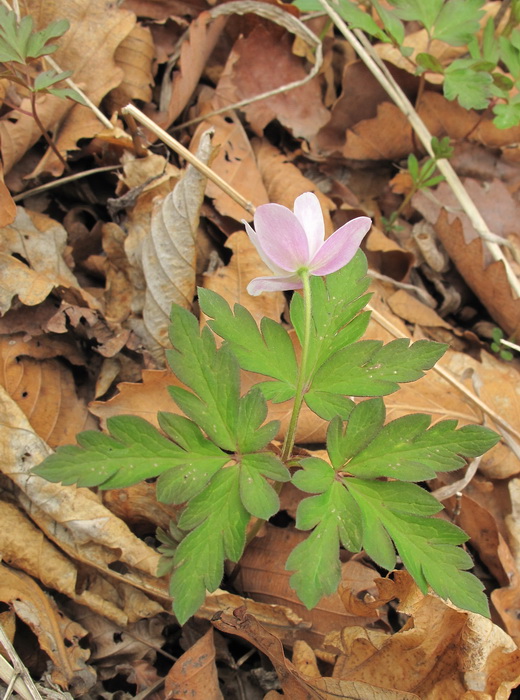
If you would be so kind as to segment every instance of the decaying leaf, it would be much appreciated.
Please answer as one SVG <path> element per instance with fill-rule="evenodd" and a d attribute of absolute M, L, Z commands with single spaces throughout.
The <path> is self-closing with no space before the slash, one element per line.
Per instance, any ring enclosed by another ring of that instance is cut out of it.
<path fill-rule="evenodd" d="M 171 304 L 175 302 L 186 308 L 191 307 L 195 289 L 195 269 L 196 253 L 195 240 L 200 210 L 206 183 L 205 178 L 190 164 L 183 178 L 155 211 L 152 219 L 150 233 L 144 240 L 142 250 L 142 266 L 146 284 L 143 318 L 146 329 L 155 342 L 157 351 L 161 348 L 169 347 L 168 327 Z M 209 133 L 201 141 L 197 155 L 202 162 L 207 164 L 211 156 L 211 142 Z"/>
<path fill-rule="evenodd" d="M 37 584 L 30 576 L 12 569 L 4 564 L 0 564 L 0 599 L 11 606 L 19 618 L 29 626 L 37 637 L 42 648 L 51 660 L 51 679 L 63 689 L 69 688 L 79 695 L 85 694 L 94 684 L 96 679 L 94 670 L 86 664 L 91 652 L 81 648 L 79 641 L 87 633 L 79 624 L 65 617 L 52 600 Z"/>
<path fill-rule="evenodd" d="M 195 700 L 220 700 L 224 699 L 219 687 L 217 669 L 215 662 L 216 653 L 213 637 L 213 628 L 211 628 L 174 663 L 165 679 L 165 690 L 168 697 L 189 697 Z"/>

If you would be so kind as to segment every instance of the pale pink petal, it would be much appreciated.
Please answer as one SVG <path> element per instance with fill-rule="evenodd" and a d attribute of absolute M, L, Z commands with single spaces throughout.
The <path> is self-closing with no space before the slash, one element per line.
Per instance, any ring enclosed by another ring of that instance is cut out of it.
<path fill-rule="evenodd" d="M 346 223 L 328 238 L 313 259 L 309 267 L 311 274 L 321 276 L 333 273 L 346 265 L 352 258 L 358 249 L 363 238 L 370 229 L 372 222 L 370 218 L 361 216 L 354 219 Z"/>
<path fill-rule="evenodd" d="M 309 258 L 312 259 L 324 242 L 325 232 L 323 215 L 320 203 L 318 198 L 313 192 L 308 192 L 297 197 L 294 203 L 294 213 L 306 232 L 309 249 Z"/>
<path fill-rule="evenodd" d="M 246 231 L 251 241 L 254 245 L 260 257 L 267 267 L 269 267 L 274 274 L 278 276 L 283 276 L 287 274 L 288 270 L 281 268 L 275 264 L 268 257 L 263 250 L 257 235 L 253 228 L 249 224 L 246 220 L 242 220 L 242 223 L 245 225 Z"/>
<path fill-rule="evenodd" d="M 287 277 L 259 277 L 252 280 L 247 286 L 247 290 L 250 295 L 256 296 L 264 292 L 285 291 L 299 289 L 303 287 L 301 280 L 295 276 L 289 276 Z"/>
<path fill-rule="evenodd" d="M 266 257 L 276 265 L 285 270 L 293 272 L 300 268 L 309 264 L 309 251 L 306 234 L 302 226 L 294 214 L 286 207 L 276 204 L 265 204 L 257 208 L 254 219 L 255 228 L 259 243 Z"/>

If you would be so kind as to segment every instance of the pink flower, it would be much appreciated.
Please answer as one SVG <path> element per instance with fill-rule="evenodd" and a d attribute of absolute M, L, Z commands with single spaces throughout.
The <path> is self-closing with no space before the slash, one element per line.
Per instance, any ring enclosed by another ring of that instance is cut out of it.
<path fill-rule="evenodd" d="M 246 290 L 252 295 L 258 295 L 265 291 L 280 291 L 301 289 L 303 285 L 299 273 L 306 268 L 311 275 L 320 276 L 327 275 L 341 269 L 351 260 L 372 223 L 370 218 L 364 216 L 355 218 L 342 226 L 326 240 L 322 210 L 318 199 L 315 194 L 308 192 L 297 197 L 294 204 L 294 213 L 284 206 L 272 203 L 259 206 L 255 213 L 254 220 L 255 230 L 245 221 L 246 230 L 264 263 L 272 270 L 274 276 L 254 278 L 249 284 Z"/>

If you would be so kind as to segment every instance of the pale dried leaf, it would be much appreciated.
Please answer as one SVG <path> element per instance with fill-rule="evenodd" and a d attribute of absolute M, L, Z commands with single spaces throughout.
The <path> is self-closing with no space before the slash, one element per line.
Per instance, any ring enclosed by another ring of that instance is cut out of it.
<path fill-rule="evenodd" d="M 155 342 L 158 350 L 170 346 L 168 335 L 169 316 L 172 303 L 176 303 L 190 309 L 195 291 L 195 275 L 196 253 L 195 239 L 206 182 L 205 177 L 191 165 L 187 167 L 183 178 L 155 211 L 152 220 L 150 232 L 142 245 L 142 265 L 147 287 L 143 312 L 143 319 L 148 332 Z M 202 140 L 196 156 L 206 165 L 211 157 L 212 150 L 210 137 L 208 133 Z"/>
<path fill-rule="evenodd" d="M 81 648 L 79 641 L 87 633 L 78 623 L 74 622 L 63 615 L 49 596 L 27 575 L 0 564 L 0 599 L 11 606 L 17 616 L 27 624 L 38 638 L 41 647 L 49 657 L 52 663 L 51 679 L 63 689 L 71 688 L 76 695 L 82 695 L 92 687 L 96 680 L 96 673 L 85 663 L 90 655 L 89 651 Z"/>

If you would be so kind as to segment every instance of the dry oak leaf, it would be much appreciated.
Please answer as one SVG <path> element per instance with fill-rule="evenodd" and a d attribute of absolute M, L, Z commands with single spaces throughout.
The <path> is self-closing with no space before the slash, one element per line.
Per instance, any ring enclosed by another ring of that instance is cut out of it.
<path fill-rule="evenodd" d="M 41 462 L 51 451 L 34 432 L 22 411 L 0 386 L 0 469 L 16 487 L 17 499 L 24 509 L 50 539 L 72 558 L 86 563 L 123 583 L 135 584 L 140 588 L 164 597 L 164 589 L 155 577 L 159 557 L 157 553 L 134 535 L 124 523 L 101 504 L 98 497 L 87 489 L 50 483 L 32 473 L 32 468 Z M 124 575 L 111 570 L 108 565 L 120 560 L 130 568 Z"/>
<path fill-rule="evenodd" d="M 215 115 L 199 124 L 190 145 L 190 149 L 194 151 L 201 135 L 208 127 L 214 129 L 213 144 L 216 150 L 215 155 L 211 162 L 211 169 L 256 207 L 268 203 L 269 199 L 251 145 L 244 128 L 236 114 L 232 112 L 227 115 Z M 213 199 L 216 208 L 221 215 L 231 217 L 238 221 L 246 220 L 250 222 L 253 218 L 251 213 L 245 210 L 218 186 L 212 182 L 208 181 L 206 191 L 207 196 Z M 213 108 L 214 103 L 212 99 L 205 107 Z"/>
<path fill-rule="evenodd" d="M 54 342 L 47 336 L 29 339 L 25 335 L 18 334 L 13 336 L 0 336 L 0 383 L 17 403 L 30 421 L 35 432 L 53 448 L 59 445 L 75 442 L 75 435 L 82 430 L 97 428 L 97 423 L 89 413 L 85 401 L 78 397 L 72 371 L 57 357 L 60 352 L 59 343 Z"/>
<path fill-rule="evenodd" d="M 348 698 L 352 700 L 417 700 L 418 696 L 411 693 L 393 690 L 387 684 L 378 686 L 370 682 L 345 681 L 327 677 L 311 678 L 300 674 L 291 662 L 285 658 L 282 644 L 279 639 L 265 629 L 244 606 L 235 610 L 232 615 L 224 613 L 215 616 L 211 623 L 222 632 L 241 637 L 255 646 L 270 659 L 278 675 L 285 696 L 291 700 L 336 700 L 340 698 Z"/>
<path fill-rule="evenodd" d="M 152 69 L 152 64 L 154 57 L 154 48 L 153 39 L 150 28 L 137 24 L 128 35 L 124 38 L 115 51 L 114 58 L 115 62 L 123 71 L 123 79 L 120 85 L 110 92 L 107 99 L 107 107 L 110 112 L 115 112 L 133 100 L 139 100 L 146 103 L 152 100 L 152 87 L 154 80 Z"/>
<path fill-rule="evenodd" d="M 90 294 L 81 291 L 77 280 L 68 267 L 63 256 L 66 248 L 67 234 L 62 225 L 47 216 L 18 207 L 16 219 L 10 225 L 0 229 L 0 313 L 4 313 L 10 308 L 13 298 L 16 294 L 22 303 L 31 306 L 42 302 L 55 287 L 71 288 L 76 289 L 86 305 L 96 308 L 98 305 Z"/>
<path fill-rule="evenodd" d="M 22 15 L 30 15 L 39 29 L 53 21 L 66 17 L 70 23 L 70 28 L 58 42 L 59 46 L 53 57 L 62 70 L 72 70 L 71 78 L 79 86 L 97 107 L 105 95 L 120 84 L 123 78 L 123 70 L 117 66 L 113 56 L 119 44 L 131 31 L 135 24 L 135 17 L 133 13 L 105 0 L 64 0 L 60 2 L 45 0 L 21 0 L 20 7 Z M 55 143 L 63 156 L 67 151 L 76 147 L 77 139 L 91 137 L 101 130 L 101 125 L 89 109 L 71 101 L 51 95 L 40 95 L 37 102 L 39 116 L 46 130 L 54 133 L 59 124 Z M 19 161 L 26 151 L 41 138 L 41 133 L 31 115 L 29 100 L 25 99 L 20 107 L 29 113 L 11 112 L 0 123 L 1 152 L 6 172 Z M 49 150 L 33 173 L 33 177 L 47 170 L 57 177 L 63 170 L 63 164 Z"/>
<path fill-rule="evenodd" d="M 119 666 L 142 660 L 155 661 L 156 651 L 164 645 L 164 630 L 167 618 L 163 613 L 147 619 L 142 619 L 123 627 L 115 622 L 80 605 L 73 603 L 67 606 L 67 613 L 89 632 L 89 638 L 91 649 L 91 661 L 95 664 L 100 680 L 111 678 L 118 674 Z"/>
<path fill-rule="evenodd" d="M 442 699 L 447 700 L 485 700 L 506 698 L 500 686 L 520 682 L 520 665 L 513 670 L 510 663 L 517 652 L 513 640 L 501 629 L 484 617 L 448 606 L 437 597 L 421 595 L 407 572 L 395 572 L 397 586 L 394 590 L 393 597 L 406 594 L 406 604 L 397 608 L 411 616 L 400 631 L 385 637 L 368 635 L 366 631 L 348 628 L 328 639 L 345 653 L 338 658 L 334 671 L 335 678 L 388 684 L 393 688 L 415 693 L 424 700 Z M 496 678 L 497 656 L 507 669 L 506 678 L 501 677 L 498 686 Z"/>
<path fill-rule="evenodd" d="M 161 96 L 160 111 L 154 115 L 154 119 L 162 128 L 167 129 L 184 110 L 197 86 L 207 61 L 213 50 L 226 24 L 228 18 L 224 16 L 213 19 L 209 12 L 202 12 L 190 24 L 188 37 L 182 44 L 178 63 L 179 69 L 174 75 L 172 81 L 163 88 Z"/>
<path fill-rule="evenodd" d="M 315 77 L 306 83 L 287 92 L 283 92 L 283 86 L 304 79 L 307 74 L 304 60 L 294 55 L 291 50 L 293 38 L 289 33 L 273 25 L 266 26 L 259 24 L 251 31 L 247 37 L 238 39 L 230 54 L 215 93 L 215 105 L 221 107 L 256 96 L 265 92 L 280 88 L 280 94 L 241 107 L 253 129 L 260 137 L 269 122 L 276 119 L 296 137 L 310 140 L 329 119 L 329 113 L 322 101 L 320 78 Z"/>
<path fill-rule="evenodd" d="M 165 689 L 166 697 L 172 700 L 187 698 L 194 700 L 225 700 L 220 690 L 216 664 L 216 652 L 214 642 L 214 629 L 210 627 L 207 632 L 190 647 L 174 664 L 165 677 Z"/>
<path fill-rule="evenodd" d="M 509 335 L 516 336 L 520 331 L 520 300 L 514 299 L 502 261 L 489 262 L 489 255 L 483 241 L 478 236 L 463 212 L 452 213 L 454 201 L 446 186 L 441 184 L 437 189 L 434 201 L 420 193 L 413 198 L 413 204 L 434 227 L 439 238 L 451 259 L 465 281 L 485 306 L 496 323 Z M 511 200 L 504 185 L 496 180 L 492 189 L 493 200 L 488 198 L 477 184 L 477 191 L 470 185 L 470 194 L 479 201 L 479 208 L 485 207 L 482 212 L 492 231 L 498 235 L 510 233 L 518 216 L 518 205 Z M 502 219 L 500 212 L 500 206 L 496 207 L 496 198 L 505 191 L 506 200 L 510 203 L 509 210 L 510 218 Z"/>
<path fill-rule="evenodd" d="M 255 139 L 252 143 L 258 166 L 268 194 L 270 202 L 281 204 L 292 210 L 296 198 L 304 192 L 313 192 L 319 199 L 324 217 L 326 237 L 332 234 L 334 229 L 329 213 L 335 209 L 335 205 L 327 196 L 322 193 L 314 182 L 303 175 L 298 167 L 288 161 L 287 156 L 265 139 Z"/>
<path fill-rule="evenodd" d="M 384 89 L 361 60 L 348 61 L 343 70 L 341 93 L 331 108 L 329 120 L 316 136 L 311 145 L 312 149 L 320 155 L 341 152 L 345 144 L 347 130 L 362 122 L 376 117 L 379 103 L 390 101 Z M 389 65 L 388 69 L 408 97 L 413 100 L 417 92 L 418 79 Z"/>
<path fill-rule="evenodd" d="M 48 656 L 51 662 L 51 679 L 63 689 L 70 689 L 76 697 L 85 694 L 96 683 L 96 675 L 93 669 L 85 663 L 91 652 L 80 647 L 79 640 L 85 636 L 86 630 L 59 611 L 55 603 L 37 584 L 30 576 L 12 569 L 4 564 L 0 564 L 0 600 L 9 605 L 20 619 L 27 624 L 36 636 L 42 649 Z"/>
<path fill-rule="evenodd" d="M 12 223 L 16 216 L 16 204 L 13 199 L 9 190 L 5 184 L 4 179 L 3 165 L 0 159 L 0 227 L 6 226 Z"/>

